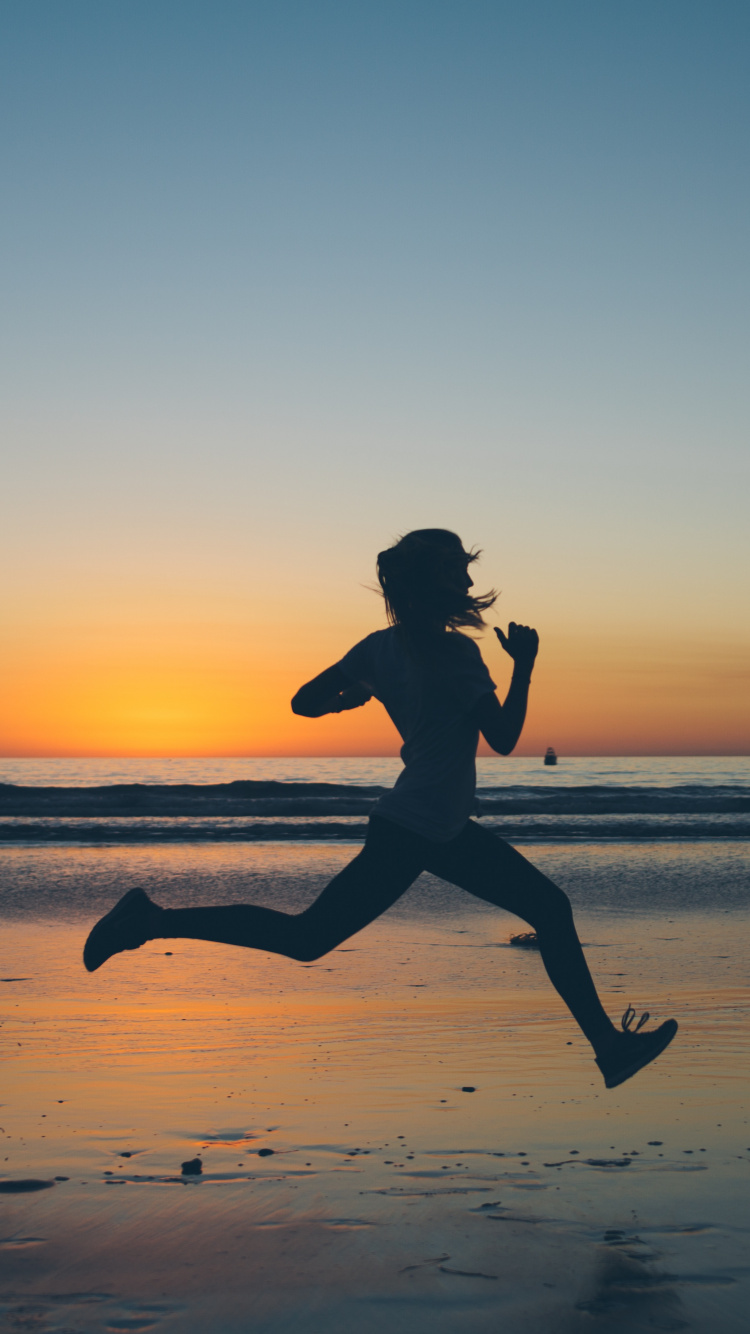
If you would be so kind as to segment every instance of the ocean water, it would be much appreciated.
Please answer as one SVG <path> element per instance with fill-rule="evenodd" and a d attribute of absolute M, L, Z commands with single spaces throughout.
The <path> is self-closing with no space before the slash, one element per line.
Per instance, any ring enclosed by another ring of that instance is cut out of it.
<path fill-rule="evenodd" d="M 402 765 L 397 758 L 331 758 L 6 760 L 0 763 L 0 842 L 84 842 L 88 843 L 304 840 L 362 841 L 367 817 L 382 791 L 394 784 Z M 750 757 L 563 758 L 556 767 L 545 767 L 539 758 L 479 758 L 475 816 L 506 837 L 517 841 L 615 839 L 750 839 Z"/>
<path fill-rule="evenodd" d="M 118 784 L 224 784 L 238 781 L 391 786 L 403 766 L 397 757 L 344 757 L 210 758 L 0 758 L 0 783 L 17 785 L 79 787 Z M 650 788 L 695 785 L 706 787 L 739 786 L 750 795 L 750 757 L 560 757 L 556 767 L 545 767 L 541 757 L 479 757 L 477 761 L 478 788 L 493 788 L 499 785 L 539 785 L 554 787 L 624 785 Z"/>

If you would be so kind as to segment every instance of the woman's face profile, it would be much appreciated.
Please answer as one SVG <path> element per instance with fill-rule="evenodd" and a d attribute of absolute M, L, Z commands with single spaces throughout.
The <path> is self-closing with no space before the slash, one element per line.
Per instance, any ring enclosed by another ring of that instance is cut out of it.
<path fill-rule="evenodd" d="M 451 559 L 446 571 L 448 586 L 467 592 L 475 584 L 469 573 L 469 561 L 466 553 L 462 550 L 456 552 L 455 558 Z"/>

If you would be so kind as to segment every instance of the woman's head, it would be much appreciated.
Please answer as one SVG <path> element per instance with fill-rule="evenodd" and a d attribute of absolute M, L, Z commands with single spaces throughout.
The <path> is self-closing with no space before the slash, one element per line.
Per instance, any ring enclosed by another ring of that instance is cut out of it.
<path fill-rule="evenodd" d="M 484 623 L 482 613 L 492 606 L 498 595 L 493 591 L 483 596 L 472 596 L 469 591 L 473 586 L 468 567 L 479 558 L 479 552 L 466 552 L 458 535 L 443 529 L 423 529 L 408 533 L 391 547 L 378 554 L 377 571 L 390 624 L 403 626 L 406 631 L 419 637 L 461 627 L 480 628 Z"/>

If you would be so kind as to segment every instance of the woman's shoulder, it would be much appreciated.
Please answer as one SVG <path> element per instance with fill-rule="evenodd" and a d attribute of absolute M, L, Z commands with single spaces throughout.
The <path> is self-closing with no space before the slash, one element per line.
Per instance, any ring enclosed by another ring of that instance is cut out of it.
<path fill-rule="evenodd" d="M 386 628 L 374 631 L 355 643 L 348 651 L 341 662 L 345 663 L 354 656 L 371 655 L 380 653 L 392 642 L 391 638 L 393 627 Z"/>
<path fill-rule="evenodd" d="M 374 631 L 363 638 L 359 643 L 367 645 L 373 649 L 383 648 L 392 643 L 398 642 L 398 637 L 395 626 L 389 626 Z"/>
<path fill-rule="evenodd" d="M 483 658 L 479 644 L 473 639 L 457 631 L 452 631 L 446 638 L 450 639 L 449 657 L 450 669 L 462 677 L 485 685 L 489 688 L 495 689 L 488 667 Z"/>
<path fill-rule="evenodd" d="M 457 630 L 446 631 L 445 639 L 449 652 L 453 654 L 457 660 L 465 661 L 470 660 L 474 661 L 481 660 L 481 651 L 476 641 Z"/>

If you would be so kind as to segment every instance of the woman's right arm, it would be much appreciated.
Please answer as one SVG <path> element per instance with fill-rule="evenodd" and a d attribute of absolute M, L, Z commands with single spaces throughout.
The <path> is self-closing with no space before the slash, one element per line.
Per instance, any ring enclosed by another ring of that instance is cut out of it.
<path fill-rule="evenodd" d="M 370 691 L 360 682 L 352 683 L 338 665 L 333 665 L 301 687 L 291 701 L 292 711 L 297 715 L 314 718 L 323 716 L 330 713 L 338 713 L 363 706 L 372 697 Z"/>

